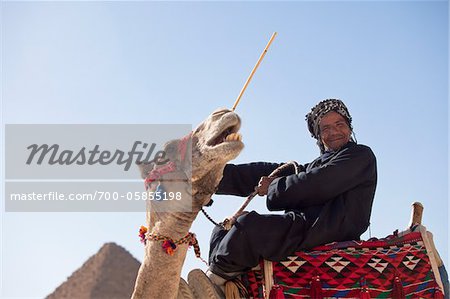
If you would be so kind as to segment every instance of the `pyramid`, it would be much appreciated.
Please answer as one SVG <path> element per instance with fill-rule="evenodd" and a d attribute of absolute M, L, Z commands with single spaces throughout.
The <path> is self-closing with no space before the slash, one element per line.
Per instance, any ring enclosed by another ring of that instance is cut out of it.
<path fill-rule="evenodd" d="M 122 247 L 114 243 L 105 243 L 98 252 L 91 257 L 63 283 L 52 293 L 45 298 L 50 299 L 104 299 L 102 298 L 115 299 L 130 298 L 134 288 L 135 281 L 140 264 L 129 252 Z"/>

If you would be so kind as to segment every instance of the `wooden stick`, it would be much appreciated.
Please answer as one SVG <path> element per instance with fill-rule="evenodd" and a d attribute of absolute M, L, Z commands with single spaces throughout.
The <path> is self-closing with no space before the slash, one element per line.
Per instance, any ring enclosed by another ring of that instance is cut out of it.
<path fill-rule="evenodd" d="M 246 81 L 235 102 L 231 110 L 234 111 L 240 100 L 243 94 L 257 69 L 268 50 L 272 42 L 277 34 L 277 32 L 274 32 L 271 37 L 263 52 L 262 53 L 253 69 Z"/>

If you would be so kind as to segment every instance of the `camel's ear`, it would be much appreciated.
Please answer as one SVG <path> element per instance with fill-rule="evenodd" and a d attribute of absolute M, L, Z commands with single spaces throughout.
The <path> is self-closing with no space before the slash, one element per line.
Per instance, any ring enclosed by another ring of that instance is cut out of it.
<path fill-rule="evenodd" d="M 140 171 L 141 177 L 142 179 L 146 179 L 149 173 L 154 169 L 155 163 L 153 162 L 148 163 L 144 163 L 140 161 L 139 161 L 135 163 L 138 167 Z"/>

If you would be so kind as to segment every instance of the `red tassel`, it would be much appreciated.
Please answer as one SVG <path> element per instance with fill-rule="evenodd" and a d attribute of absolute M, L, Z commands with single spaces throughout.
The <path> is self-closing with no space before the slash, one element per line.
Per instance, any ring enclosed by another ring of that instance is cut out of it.
<path fill-rule="evenodd" d="M 444 299 L 444 295 L 443 294 L 439 288 L 436 288 L 434 294 L 434 299 Z"/>
<path fill-rule="evenodd" d="M 323 297 L 322 289 L 321 285 L 320 278 L 319 276 L 315 276 L 311 282 L 311 295 L 310 293 L 311 298 L 316 299 L 322 299 Z"/>
<path fill-rule="evenodd" d="M 360 299 L 371 299 L 370 294 L 367 288 L 363 288 L 365 289 L 361 289 L 360 295 Z"/>
<path fill-rule="evenodd" d="M 177 247 L 175 243 L 171 240 L 166 240 L 162 243 L 162 247 L 164 251 L 168 254 L 172 256 L 173 255 L 175 250 Z"/>
<path fill-rule="evenodd" d="M 147 227 L 143 226 L 141 226 L 139 230 L 139 234 L 140 240 L 145 246 L 146 244 L 146 234 L 148 230 Z"/>
<path fill-rule="evenodd" d="M 392 298 L 404 299 L 405 297 L 403 286 L 399 277 L 397 276 L 395 276 L 393 285 L 392 294 Z"/>
<path fill-rule="evenodd" d="M 279 285 L 274 285 L 270 291 L 269 295 L 269 299 L 285 299 L 284 293 L 283 292 L 283 288 Z"/>
<path fill-rule="evenodd" d="M 364 277 L 360 279 L 360 294 L 359 298 L 362 299 L 371 299 L 369 291 L 365 278 Z"/>

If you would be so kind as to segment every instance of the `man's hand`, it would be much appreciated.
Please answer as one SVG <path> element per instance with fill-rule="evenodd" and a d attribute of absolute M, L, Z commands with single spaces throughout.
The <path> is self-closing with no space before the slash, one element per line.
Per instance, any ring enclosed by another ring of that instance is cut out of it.
<path fill-rule="evenodd" d="M 260 180 L 258 185 L 256 188 L 257 193 L 258 191 L 258 195 L 262 196 L 267 195 L 268 191 L 268 188 L 271 183 L 276 177 L 272 177 L 262 176 Z"/>

